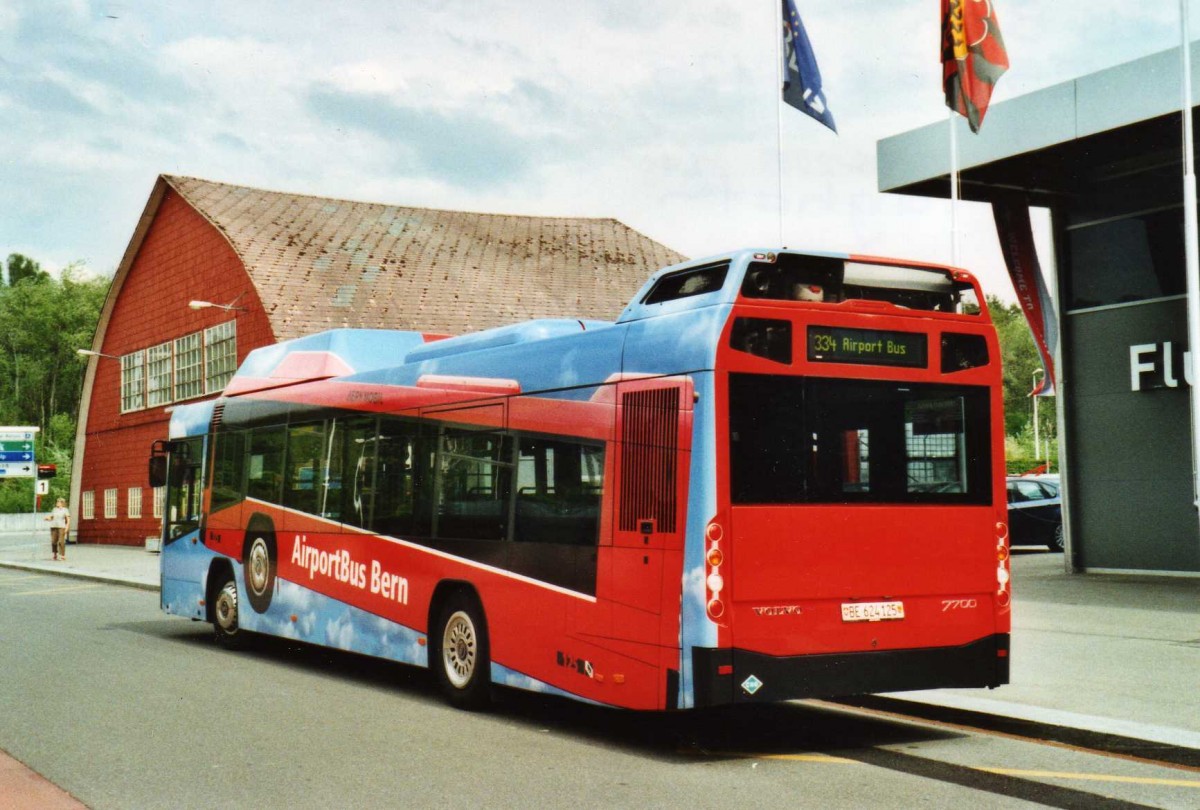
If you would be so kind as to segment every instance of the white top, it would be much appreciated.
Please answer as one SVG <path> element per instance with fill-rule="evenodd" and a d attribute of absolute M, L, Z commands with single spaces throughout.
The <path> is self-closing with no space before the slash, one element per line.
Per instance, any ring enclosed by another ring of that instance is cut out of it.
<path fill-rule="evenodd" d="M 69 509 L 66 507 L 55 507 L 50 514 L 50 522 L 51 528 L 67 528 L 69 521 Z"/>

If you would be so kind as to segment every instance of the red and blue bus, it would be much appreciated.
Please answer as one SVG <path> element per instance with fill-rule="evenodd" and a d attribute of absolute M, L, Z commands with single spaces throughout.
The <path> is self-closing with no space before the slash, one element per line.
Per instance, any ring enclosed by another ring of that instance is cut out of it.
<path fill-rule="evenodd" d="M 213 624 L 218 641 L 236 647 L 250 634 L 269 634 L 429 668 L 453 704 L 478 707 L 499 684 L 643 711 L 942 687 L 995 687 L 1009 680 L 1010 587 L 1003 464 L 1000 351 L 977 282 L 963 270 L 861 256 L 748 250 L 665 268 L 653 275 L 615 322 L 540 320 L 449 338 L 399 331 L 334 329 L 251 352 L 220 398 L 174 409 L 169 439 L 156 445 L 150 470 L 167 488 L 161 560 L 163 610 Z"/>

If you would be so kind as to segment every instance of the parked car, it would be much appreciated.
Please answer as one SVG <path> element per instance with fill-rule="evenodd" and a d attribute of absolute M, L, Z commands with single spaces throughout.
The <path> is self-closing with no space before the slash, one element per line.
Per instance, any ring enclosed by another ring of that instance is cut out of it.
<path fill-rule="evenodd" d="M 1060 490 L 1060 483 L 1057 476 L 1010 476 L 1007 480 L 1007 494 L 1010 536 L 1010 545 L 1045 545 L 1051 552 L 1062 552 L 1064 548 Z"/>

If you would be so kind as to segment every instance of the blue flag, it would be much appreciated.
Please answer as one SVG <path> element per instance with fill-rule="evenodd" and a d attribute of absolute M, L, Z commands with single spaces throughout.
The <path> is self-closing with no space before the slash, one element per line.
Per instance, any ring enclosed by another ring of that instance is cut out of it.
<path fill-rule="evenodd" d="M 809 40 L 793 0 L 782 0 L 783 28 L 783 100 L 787 103 L 819 121 L 836 133 L 836 125 L 827 104 L 822 88 L 822 81 L 819 68 Z"/>

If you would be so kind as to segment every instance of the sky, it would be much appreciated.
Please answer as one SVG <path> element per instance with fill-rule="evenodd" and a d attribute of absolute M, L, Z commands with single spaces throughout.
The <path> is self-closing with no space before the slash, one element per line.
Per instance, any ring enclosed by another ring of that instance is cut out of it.
<path fill-rule="evenodd" d="M 877 192 L 876 141 L 947 117 L 941 88 L 939 0 L 796 0 L 823 74 L 825 93 L 840 135 L 779 101 L 779 0 L 495 0 L 486 4 L 449 0 L 358 0 L 342 3 L 291 1 L 0 0 L 0 257 L 22 252 L 53 272 L 78 261 L 96 275 L 116 270 L 158 174 L 177 174 L 280 191 L 407 206 L 546 216 L 612 217 L 692 258 L 748 246 L 844 251 L 950 263 L 950 203 Z M 997 85 L 993 103 L 1179 45 L 1178 4 L 1104 0 L 993 0 L 1012 67 Z M 987 291 L 1012 299 L 989 207 L 960 203 L 961 265 L 979 274 Z M 1043 263 L 1050 264 L 1044 226 L 1038 230 Z"/>

